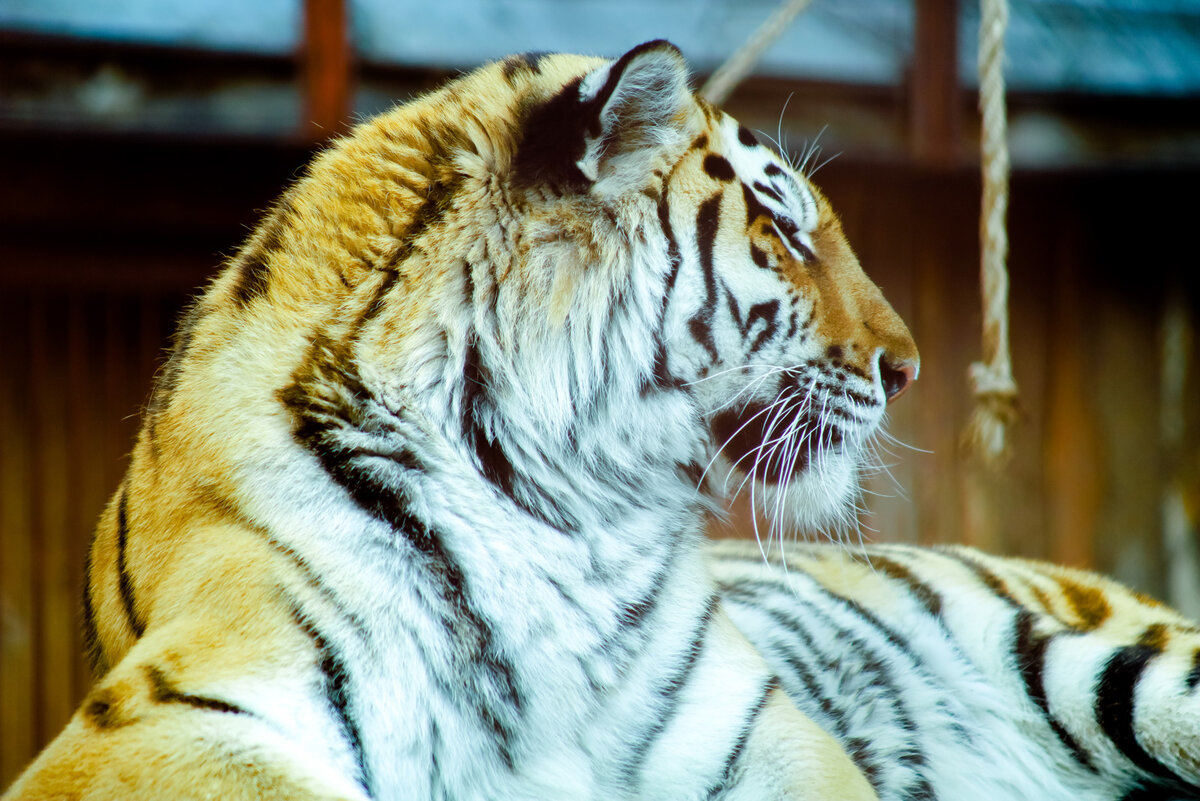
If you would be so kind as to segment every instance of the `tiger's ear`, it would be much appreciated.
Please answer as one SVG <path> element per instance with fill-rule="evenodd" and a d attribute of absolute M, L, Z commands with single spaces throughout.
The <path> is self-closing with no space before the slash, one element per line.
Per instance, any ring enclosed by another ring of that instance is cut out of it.
<path fill-rule="evenodd" d="M 690 118 L 694 103 L 688 84 L 688 69 L 682 53 L 666 40 L 657 40 L 634 47 L 611 65 L 594 71 L 585 77 L 580 87 L 580 93 L 592 116 L 585 129 L 583 155 L 575 162 L 579 170 L 593 184 L 599 193 L 613 195 L 632 189 L 641 189 L 664 149 L 681 148 L 688 140 Z"/>
<path fill-rule="evenodd" d="M 515 175 L 526 184 L 546 183 L 562 189 L 613 196 L 644 188 L 664 156 L 673 150 L 682 151 L 691 138 L 698 113 L 688 85 L 688 69 L 678 48 L 662 39 L 637 46 L 612 63 L 596 69 L 564 87 L 560 93 L 532 110 L 525 122 L 525 130 L 514 161 Z"/>

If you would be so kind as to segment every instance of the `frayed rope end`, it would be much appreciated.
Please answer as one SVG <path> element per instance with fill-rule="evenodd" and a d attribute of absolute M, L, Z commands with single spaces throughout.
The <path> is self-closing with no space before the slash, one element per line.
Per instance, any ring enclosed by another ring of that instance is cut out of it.
<path fill-rule="evenodd" d="M 1002 467 L 1011 457 L 1011 446 L 1009 432 L 1020 418 L 1017 387 L 1010 374 L 982 363 L 971 364 L 970 375 L 974 388 L 976 404 L 962 436 L 962 446 L 972 455 L 989 467 Z"/>

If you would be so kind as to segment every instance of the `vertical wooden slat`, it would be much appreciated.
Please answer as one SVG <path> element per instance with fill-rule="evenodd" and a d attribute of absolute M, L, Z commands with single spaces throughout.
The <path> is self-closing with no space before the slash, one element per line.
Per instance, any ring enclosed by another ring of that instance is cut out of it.
<path fill-rule="evenodd" d="M 1095 561 L 1094 547 L 1099 508 L 1102 500 L 1101 454 L 1095 431 L 1096 423 L 1090 397 L 1094 390 L 1090 385 L 1084 317 L 1088 300 L 1081 288 L 1085 286 L 1079 263 L 1080 251 L 1070 223 L 1065 223 L 1058 255 L 1048 358 L 1048 389 L 1045 409 L 1046 419 L 1044 449 L 1048 533 L 1054 549 L 1047 556 L 1055 561 L 1079 567 L 1091 567 Z"/>
<path fill-rule="evenodd" d="M 11 293 L 0 306 L 3 311 L 0 327 L 7 346 L 0 350 L 0 365 L 7 379 L 0 382 L 0 555 L 0 730 L 0 786 L 7 786 L 34 753 L 36 699 L 32 689 L 34 662 L 32 515 L 33 500 L 29 490 L 29 478 L 32 470 L 29 383 L 29 323 L 25 297 Z"/>
<path fill-rule="evenodd" d="M 34 461 L 37 499 L 35 554 L 36 608 L 35 619 L 37 623 L 35 688 L 40 700 L 36 736 L 42 744 L 67 722 L 75 707 L 74 680 L 76 618 L 72 572 L 69 568 L 71 506 L 77 502 L 69 482 L 70 464 L 62 327 L 64 308 L 60 298 L 46 293 L 32 304 L 31 335 L 33 343 L 32 384 L 36 400 L 33 406 L 34 427 L 38 434 Z"/>
<path fill-rule="evenodd" d="M 306 117 L 302 129 L 306 137 L 319 140 L 342 133 L 348 126 L 352 102 L 351 67 L 351 47 L 348 28 L 346 0 L 305 0 L 305 36 L 302 55 L 305 102 L 303 106 Z"/>
<path fill-rule="evenodd" d="M 910 227 L 894 215 L 906 213 L 897 209 L 881 215 L 872 195 L 873 177 L 861 173 L 843 174 L 831 169 L 826 193 L 841 218 L 845 234 L 858 254 L 863 269 L 880 287 L 889 301 L 912 330 L 914 325 L 916 283 L 913 271 L 913 241 Z M 918 507 L 913 498 L 915 474 L 928 456 L 919 423 L 926 382 L 919 381 L 904 398 L 888 408 L 888 435 L 878 437 L 878 457 L 887 468 L 866 477 L 864 484 L 864 511 L 859 515 L 864 536 L 876 541 L 916 543 L 920 535 Z"/>
<path fill-rule="evenodd" d="M 960 332 L 978 330 L 965 303 L 960 302 L 964 283 L 969 284 L 967 262 L 961 257 L 967 242 L 974 242 L 973 226 L 963 227 L 960 192 L 923 173 L 907 188 L 913 198 L 920 197 L 920 203 L 908 203 L 903 224 L 913 236 L 913 270 L 917 286 L 914 331 L 922 356 L 922 377 L 914 389 L 914 401 L 921 403 L 920 422 L 923 434 L 922 445 L 933 452 L 925 461 L 930 468 L 917 476 L 922 521 L 921 542 L 927 544 L 963 541 L 963 527 L 960 485 L 963 475 L 957 440 L 964 420 L 963 408 L 967 391 L 965 373 L 969 345 Z"/>
<path fill-rule="evenodd" d="M 76 699 L 81 698 L 92 682 L 83 652 L 81 605 L 85 557 L 95 519 L 104 500 L 105 491 L 103 431 L 108 422 L 102 418 L 103 406 L 95 389 L 99 378 L 95 369 L 99 348 L 94 337 L 95 297 L 73 292 L 66 305 L 68 400 L 72 449 L 71 476 L 75 500 L 72 509 L 70 537 L 66 566 L 71 576 L 72 607 L 75 611 L 77 620 L 73 633 L 74 668 L 73 683 Z"/>
<path fill-rule="evenodd" d="M 910 151 L 915 161 L 923 166 L 946 167 L 954 165 L 958 160 L 959 127 L 957 42 L 958 0 L 916 0 L 915 40 L 910 85 Z"/>

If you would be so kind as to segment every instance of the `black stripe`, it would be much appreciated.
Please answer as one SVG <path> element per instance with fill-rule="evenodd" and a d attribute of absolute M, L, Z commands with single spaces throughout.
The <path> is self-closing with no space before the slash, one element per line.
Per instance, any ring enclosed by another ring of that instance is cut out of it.
<path fill-rule="evenodd" d="M 100 729 L 116 729 L 141 719 L 127 714 L 120 699 L 120 694 L 112 687 L 94 689 L 85 700 L 81 708 L 84 718 Z"/>
<path fill-rule="evenodd" d="M 306 559 L 290 547 L 280 542 L 263 529 L 256 529 L 274 551 L 285 558 L 300 572 L 309 588 L 320 596 L 343 620 L 346 627 L 353 630 L 364 643 L 369 639 L 367 627 L 357 615 L 347 610 L 339 597 L 328 585 L 324 583 Z"/>
<path fill-rule="evenodd" d="M 1068 750 L 1077 762 L 1095 772 L 1096 768 L 1087 752 L 1050 710 L 1044 686 L 1044 675 L 1046 651 L 1053 637 L 1038 635 L 1034 630 L 1034 617 L 1029 611 L 1022 609 L 1017 614 L 1014 624 L 1014 656 L 1024 684 L 1027 696 L 1037 705 L 1045 719 L 1060 741 Z"/>
<path fill-rule="evenodd" d="M 663 332 L 668 304 L 676 284 L 682 261 L 679 247 L 670 220 L 670 211 L 667 198 L 668 192 L 664 181 L 664 187 L 660 195 L 657 209 L 660 226 L 666 240 L 669 270 L 666 278 L 655 337 L 655 358 L 653 370 L 654 386 L 660 389 L 682 389 L 684 382 L 670 373 Z"/>
<path fill-rule="evenodd" d="M 820 660 L 819 668 L 828 675 L 835 675 L 842 667 L 848 648 L 861 660 L 861 670 L 870 675 L 872 684 L 883 689 L 891 703 L 891 710 L 899 727 L 907 735 L 903 748 L 887 757 L 911 767 L 915 775 L 912 784 L 907 786 L 903 798 L 915 800 L 936 798 L 929 780 L 924 774 L 927 760 L 916 739 L 918 730 L 917 722 L 906 706 L 903 693 L 887 663 L 860 634 L 837 623 L 820 608 L 793 595 L 793 589 L 769 582 L 755 582 L 760 591 L 787 593 L 789 603 L 797 603 L 807 611 L 807 617 L 790 616 L 770 605 L 754 591 L 754 586 L 745 584 L 721 588 L 725 598 L 754 607 L 769 617 L 781 631 L 789 632 L 797 639 L 803 654 Z M 834 701 L 821 693 L 812 673 L 791 646 L 776 639 L 774 644 L 781 652 L 781 656 L 825 714 L 830 717 L 836 738 L 844 742 L 846 733 L 843 710 L 834 708 Z M 854 601 L 820 588 L 827 598 L 847 608 L 852 614 L 859 615 L 890 645 L 907 657 L 915 670 L 922 664 L 903 640 L 876 617 Z M 819 618 L 835 632 L 842 652 L 831 655 L 822 651 L 802 621 Z M 879 767 L 859 765 L 877 788 Z"/>
<path fill-rule="evenodd" d="M 682 261 L 681 252 L 670 221 L 670 209 L 668 201 L 668 193 L 665 183 L 658 206 L 658 216 L 660 225 L 667 242 L 670 270 L 668 274 L 664 290 L 663 308 L 665 311 L 668 296 L 673 292 Z"/>
<path fill-rule="evenodd" d="M 498 436 L 489 432 L 485 426 L 490 395 L 491 373 L 482 360 L 475 334 L 469 334 L 464 359 L 460 426 L 463 438 L 471 447 L 482 476 L 522 511 L 545 524 L 564 532 L 578 528 L 578 521 L 538 488 L 525 480 L 517 487 L 518 474 Z"/>
<path fill-rule="evenodd" d="M 749 353 L 754 354 L 777 334 L 778 326 L 778 317 L 781 303 L 777 299 L 752 305 L 749 311 L 745 323 L 746 333 L 750 330 L 756 321 L 760 320 L 764 321 L 764 327 L 751 345 Z"/>
<path fill-rule="evenodd" d="M 439 534 L 411 515 L 402 496 L 397 491 L 379 486 L 372 474 L 351 464 L 344 468 L 344 485 L 358 505 L 389 523 L 397 534 L 403 535 L 421 556 L 421 563 L 446 609 L 429 611 L 438 617 L 453 644 L 454 672 L 459 682 L 473 673 L 482 686 L 476 688 L 478 705 L 476 712 L 489 726 L 497 738 L 497 751 L 506 764 L 512 765 L 511 747 L 515 726 L 510 720 L 520 710 L 521 704 L 511 666 L 494 646 L 490 628 L 474 610 L 467 596 L 466 580 L 459 566 L 446 551 Z M 492 697 L 504 708 L 497 709 Z"/>
<path fill-rule="evenodd" d="M 731 781 L 737 763 L 744 751 L 751 732 L 763 712 L 772 692 L 780 689 L 779 679 L 772 676 L 763 686 L 758 699 L 747 715 L 743 722 L 740 732 L 727 757 L 717 782 L 708 790 L 707 799 L 716 799 L 721 794 Z"/>
<path fill-rule="evenodd" d="M 778 299 L 762 302 L 752 305 L 744 319 L 742 318 L 739 304 L 734 293 L 723 280 L 721 285 L 726 297 L 728 310 L 741 335 L 746 338 L 756 323 L 761 320 L 764 324 L 763 330 L 759 332 L 748 352 L 752 354 L 756 352 L 777 333 L 780 304 Z"/>
<path fill-rule="evenodd" d="M 151 686 L 151 699 L 158 703 L 179 703 L 201 710 L 232 714 L 250 715 L 248 711 L 232 703 L 220 699 L 181 692 L 168 678 L 164 670 L 154 665 L 146 665 L 144 669 Z"/>
<path fill-rule="evenodd" d="M 1097 720 L 1107 736 L 1127 758 L 1141 769 L 1155 776 L 1184 783 L 1182 779 L 1146 751 L 1138 740 L 1135 728 L 1135 689 L 1146 667 L 1162 650 L 1161 640 L 1163 633 L 1161 624 L 1155 624 L 1147 629 L 1138 643 L 1118 649 L 1110 658 L 1097 682 L 1095 708 Z"/>
<path fill-rule="evenodd" d="M 690 644 L 677 668 L 657 689 L 656 717 L 648 729 L 639 736 L 621 770 L 625 782 L 632 788 L 636 788 L 637 778 L 644 765 L 646 755 L 653 743 L 658 739 L 678 710 L 680 702 L 680 692 L 686 685 L 702 651 L 707 632 L 720 601 L 718 596 L 713 595 L 710 599 L 694 631 Z"/>
<path fill-rule="evenodd" d="M 774 213 L 761 202 L 757 196 L 745 182 L 741 183 L 743 198 L 747 213 L 746 224 L 748 228 L 752 226 L 756 219 L 760 217 L 765 217 L 769 220 L 774 220 Z"/>
<path fill-rule="evenodd" d="M 975 559 L 960 551 L 938 549 L 937 552 L 958 562 L 975 574 L 976 578 L 983 583 L 988 590 L 1003 601 L 1014 610 L 1020 610 L 1025 608 L 1011 592 L 1004 580 Z"/>
<path fill-rule="evenodd" d="M 404 486 L 390 483 L 373 468 L 370 459 L 387 459 L 406 471 L 423 469 L 416 456 L 402 449 L 389 453 L 368 452 L 341 444 L 339 436 L 343 430 L 353 431 L 362 406 L 375 402 L 355 372 L 353 362 L 342 345 L 318 337 L 305 367 L 299 372 L 294 383 L 279 393 L 279 399 L 293 416 L 293 436 L 299 444 L 312 452 L 331 479 L 346 491 L 351 501 L 370 515 L 387 524 L 412 547 L 416 563 L 429 580 L 434 598 L 421 594 L 431 605 L 428 612 L 437 619 L 453 643 L 451 649 L 455 684 L 472 678 L 480 684 L 468 697 L 480 700 L 476 712 L 497 734 L 497 750 L 506 762 L 511 762 L 510 742 L 521 703 L 510 663 L 495 649 L 489 627 L 471 606 L 462 569 L 447 551 L 439 533 L 412 514 Z M 349 410 L 342 405 L 346 396 L 353 397 L 358 407 Z"/>
<path fill-rule="evenodd" d="M 517 75 L 523 72 L 536 75 L 541 73 L 541 62 L 550 54 L 544 51 L 531 51 L 507 57 L 502 63 L 502 73 L 507 82 L 511 83 Z"/>
<path fill-rule="evenodd" d="M 350 748 L 357 772 L 356 780 L 369 797 L 372 793 L 371 773 L 365 755 L 362 739 L 353 710 L 354 703 L 348 685 L 349 673 L 339 651 L 330 643 L 296 601 L 291 599 L 291 611 L 294 622 L 311 639 L 318 656 L 318 667 L 321 673 L 323 691 L 341 735 Z"/>
<path fill-rule="evenodd" d="M 1193 653 L 1192 666 L 1185 681 L 1185 684 L 1189 692 L 1193 691 L 1200 682 L 1200 648 Z"/>
<path fill-rule="evenodd" d="M 750 186 L 743 182 L 741 184 L 743 197 L 747 212 L 747 227 L 751 226 L 758 217 L 765 217 L 773 228 L 764 227 L 765 234 L 773 232 L 781 239 L 785 239 L 791 246 L 810 267 L 816 267 L 820 265 L 811 249 L 799 239 L 799 228 L 795 222 L 775 212 L 762 203 Z"/>
<path fill-rule="evenodd" d="M 92 600 L 93 556 L 93 549 L 89 548 L 85 557 L 84 579 L 81 596 L 82 608 L 82 634 L 85 653 L 89 667 L 94 678 L 99 678 L 109 669 L 99 637 L 94 605 Z"/>
<path fill-rule="evenodd" d="M 252 243 L 247 248 L 229 268 L 236 273 L 237 277 L 232 288 L 233 300 L 238 307 L 246 307 L 255 299 L 266 295 L 270 280 L 269 259 L 276 250 L 264 243 Z"/>
<path fill-rule="evenodd" d="M 697 247 L 705 285 L 706 297 L 700 309 L 689 322 L 689 330 L 698 343 L 705 347 L 713 362 L 719 361 L 719 353 L 713 340 L 711 327 L 714 318 L 717 301 L 717 287 L 714 269 L 714 248 L 719 222 L 722 193 L 718 192 L 700 204 L 696 219 Z"/>
<path fill-rule="evenodd" d="M 736 174 L 732 165 L 727 159 L 720 155 L 711 153 L 705 156 L 702 165 L 703 169 L 707 175 L 716 180 L 723 182 L 728 182 L 734 180 Z"/>
<path fill-rule="evenodd" d="M 822 266 L 811 249 L 799 238 L 799 227 L 793 220 L 774 213 L 771 220 L 787 239 L 788 243 L 798 252 L 803 260 L 812 268 Z"/>
<path fill-rule="evenodd" d="M 865 660 L 867 667 L 879 675 L 883 683 L 897 699 L 902 696 L 886 664 L 874 656 L 874 651 L 856 632 L 837 623 L 829 616 L 820 614 L 821 610 L 796 596 L 794 588 L 777 581 L 760 579 L 752 583 L 722 586 L 721 590 L 723 597 L 743 600 L 773 617 L 782 628 L 801 636 L 802 627 L 799 618 L 787 618 L 781 611 L 766 605 L 755 593 L 755 589 L 781 593 L 793 604 L 806 608 L 814 618 L 820 617 L 832 628 L 836 629 L 843 642 L 858 648 L 860 653 L 869 655 Z M 894 649 L 905 656 L 915 670 L 923 662 L 914 652 L 910 644 L 872 612 L 854 600 L 834 593 L 823 587 L 818 586 L 819 591 L 827 598 L 843 607 L 849 613 L 865 622 Z"/>
<path fill-rule="evenodd" d="M 477 340 L 475 334 L 469 334 L 467 342 L 463 371 L 463 391 L 461 415 L 461 427 L 464 439 L 471 446 L 483 476 L 506 496 L 516 502 L 513 491 L 514 468 L 497 439 L 486 431 L 483 424 L 490 391 L 491 379 L 490 372 L 481 359 Z"/>
<path fill-rule="evenodd" d="M 269 258 L 283 246 L 283 233 L 293 212 L 288 192 L 284 194 L 260 225 L 229 268 L 237 274 L 232 287 L 233 300 L 239 308 L 244 308 L 257 298 L 265 296 L 269 287 L 270 276 Z"/>
<path fill-rule="evenodd" d="M 772 269 L 772 265 L 767 253 L 763 250 L 752 243 L 750 247 L 751 258 L 757 266 L 763 269 Z"/>
<path fill-rule="evenodd" d="M 122 486 L 118 502 L 117 519 L 117 558 L 118 588 L 128 623 L 136 638 L 140 639 L 145 634 L 145 624 L 137 614 L 135 594 L 131 576 L 127 566 L 127 550 L 129 530 L 127 508 L 127 490 Z"/>
<path fill-rule="evenodd" d="M 815 605 L 791 594 L 794 589 L 770 582 L 757 582 L 759 590 L 788 593 L 789 603 L 805 608 L 813 619 L 820 619 L 829 627 L 835 630 L 843 647 L 853 648 L 862 660 L 862 668 L 877 677 L 874 683 L 885 688 L 896 701 L 896 715 L 907 731 L 915 731 L 915 723 L 903 703 L 903 694 L 887 664 L 878 656 L 876 650 L 856 632 L 839 624 Z M 767 604 L 757 595 L 753 586 L 742 584 L 722 589 L 723 596 L 732 600 L 749 604 L 768 616 L 783 630 L 794 635 L 809 653 L 822 653 L 805 627 L 799 615 L 789 616 L 782 611 Z M 922 664 L 908 644 L 871 612 L 852 600 L 820 588 L 822 594 L 865 622 L 892 647 L 904 655 L 914 667 Z M 836 669 L 839 658 L 825 655 L 824 668 L 831 671 Z"/>
<path fill-rule="evenodd" d="M 663 574 L 670 572 L 668 567 L 664 566 L 662 570 L 654 575 L 650 588 L 643 597 L 638 600 L 623 605 L 618 614 L 626 631 L 641 627 L 657 606 L 664 588 Z"/>
<path fill-rule="evenodd" d="M 942 598 L 935 590 L 915 576 L 908 567 L 883 555 L 874 553 L 860 556 L 851 552 L 851 557 L 871 568 L 877 569 L 889 577 L 904 584 L 915 598 L 932 617 L 940 619 L 942 611 Z"/>
<path fill-rule="evenodd" d="M 974 559 L 962 553 L 951 551 L 941 551 L 969 569 L 995 595 L 1007 604 L 1015 613 L 1013 635 L 1013 656 L 1020 670 L 1027 695 L 1040 710 L 1045 721 L 1076 761 L 1093 772 L 1097 770 L 1086 750 L 1057 717 L 1050 711 L 1048 700 L 1045 695 L 1043 679 L 1045 653 L 1050 638 L 1038 636 L 1033 629 L 1033 616 L 1014 596 L 1002 578 Z"/>
<path fill-rule="evenodd" d="M 1155 782 L 1140 784 L 1121 797 L 1120 801 L 1164 801 L 1168 799 L 1175 801 L 1196 801 L 1200 796 L 1196 792 L 1195 788 L 1182 788 L 1173 782 L 1161 783 Z"/>
<path fill-rule="evenodd" d="M 515 470 L 497 437 L 490 435 L 484 426 L 492 381 L 490 371 L 482 361 L 476 332 L 471 331 L 467 333 L 463 367 L 462 394 L 460 405 L 460 425 L 463 441 L 470 445 L 478 466 L 484 478 L 520 508 L 540 519 L 540 515 L 522 505 L 513 492 Z M 476 287 L 470 263 L 463 262 L 464 299 L 468 307 L 474 303 Z"/>
<path fill-rule="evenodd" d="M 833 660 L 818 650 L 807 630 L 791 621 L 782 622 L 782 628 L 795 636 L 800 642 L 800 650 L 776 637 L 769 643 L 755 643 L 771 663 L 773 657 L 783 662 L 804 687 L 805 697 L 813 699 L 826 717 L 826 721 L 816 721 L 841 741 L 847 734 L 847 721 L 844 708 L 835 704 L 835 699 L 824 693 L 817 681 L 815 673 L 803 659 L 801 652 L 808 657 L 821 656 L 821 668 L 824 673 L 833 676 Z M 766 606 L 759 609 L 780 625 L 782 619 Z"/>
<path fill-rule="evenodd" d="M 399 277 L 399 271 L 386 271 L 383 279 L 376 291 L 373 298 L 353 325 L 352 336 L 357 336 L 362 327 L 369 322 L 387 306 L 386 300 L 388 294 L 398 281 Z"/>
<path fill-rule="evenodd" d="M 781 195 L 777 190 L 760 181 L 755 181 L 753 185 L 754 189 L 764 194 L 781 204 L 785 203 Z"/>

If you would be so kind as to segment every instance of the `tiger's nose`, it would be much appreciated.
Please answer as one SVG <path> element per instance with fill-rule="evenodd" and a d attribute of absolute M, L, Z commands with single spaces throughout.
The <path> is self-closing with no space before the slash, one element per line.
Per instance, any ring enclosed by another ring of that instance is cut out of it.
<path fill-rule="evenodd" d="M 906 391 L 908 387 L 917 377 L 918 367 L 916 363 L 908 361 L 898 362 L 891 362 L 885 354 L 880 356 L 879 366 L 881 379 L 887 400 L 889 404 L 895 400 Z"/>

